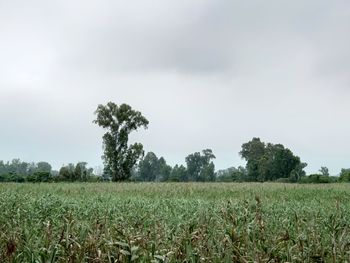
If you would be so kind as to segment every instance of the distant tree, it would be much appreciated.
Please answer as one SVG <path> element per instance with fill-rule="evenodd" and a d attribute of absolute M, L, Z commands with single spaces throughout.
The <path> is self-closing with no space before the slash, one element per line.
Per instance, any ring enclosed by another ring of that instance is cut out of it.
<path fill-rule="evenodd" d="M 168 179 L 168 181 L 177 182 L 184 182 L 188 181 L 188 175 L 186 167 L 185 167 L 182 165 L 175 165 L 171 171 L 170 175 Z"/>
<path fill-rule="evenodd" d="M 119 106 L 112 102 L 110 102 L 105 105 L 99 105 L 95 113 L 97 116 L 94 123 L 107 130 L 103 137 L 104 149 L 104 153 L 103 158 L 105 166 L 105 173 L 111 175 L 113 181 L 122 181 L 130 178 L 132 169 L 133 167 L 143 155 L 144 153 L 142 144 L 136 143 L 129 146 L 128 144 L 129 134 L 141 127 L 147 128 L 149 122 L 140 112 L 133 110 L 128 104 L 123 104 Z"/>
<path fill-rule="evenodd" d="M 37 173 L 37 164 L 33 162 L 31 163 L 29 163 L 27 169 L 27 174 L 30 176 L 34 174 L 36 171 Z"/>
<path fill-rule="evenodd" d="M 216 180 L 215 171 L 215 166 L 213 162 L 211 162 L 207 165 L 203 166 L 202 171 L 201 170 L 199 181 L 210 182 L 214 182 Z"/>
<path fill-rule="evenodd" d="M 83 174 L 83 170 L 81 165 L 79 163 L 77 164 L 76 165 L 74 169 L 73 177 L 72 181 L 82 181 Z"/>
<path fill-rule="evenodd" d="M 158 160 L 159 171 L 158 173 L 157 180 L 162 181 L 168 181 L 172 170 L 172 167 L 168 165 L 163 157 L 160 157 Z"/>
<path fill-rule="evenodd" d="M 311 174 L 307 176 L 303 176 L 299 182 L 302 183 L 323 184 L 332 183 L 338 182 L 337 181 L 338 177 L 332 177 L 328 175 L 324 175 L 319 173 L 317 174 Z"/>
<path fill-rule="evenodd" d="M 34 182 L 47 181 L 51 180 L 51 165 L 46 162 L 33 163 L 35 162 L 30 163 L 24 162 L 19 159 L 14 159 L 10 162 L 0 161 L 0 181 L 15 182 L 22 182 L 27 181 Z"/>
<path fill-rule="evenodd" d="M 202 155 L 200 152 L 193 153 L 186 157 L 187 170 L 188 174 L 188 179 L 191 181 L 214 181 L 215 179 L 215 167 L 213 162 L 211 161 L 216 158 L 215 157 L 215 156 L 210 149 L 207 149 L 202 151 Z"/>
<path fill-rule="evenodd" d="M 238 168 L 232 167 L 224 170 L 220 170 L 217 172 L 217 176 L 216 180 L 219 182 L 242 182 L 247 180 L 247 171 L 244 167 L 240 166 Z"/>
<path fill-rule="evenodd" d="M 30 182 L 50 182 L 52 179 L 52 177 L 50 173 L 46 171 L 38 171 L 33 174 L 34 175 L 30 175 L 27 177 L 27 181 Z"/>
<path fill-rule="evenodd" d="M 8 166 L 8 172 L 12 174 L 18 174 L 16 175 L 26 176 L 28 171 L 29 163 L 23 162 L 19 159 L 13 159 L 9 165 Z"/>
<path fill-rule="evenodd" d="M 306 164 L 301 162 L 299 157 L 294 155 L 291 151 L 280 144 L 274 144 L 261 142 L 259 138 L 253 138 L 250 142 L 243 144 L 240 154 L 247 162 L 246 166 L 248 174 L 248 181 L 273 181 L 282 178 L 288 179 L 292 181 L 298 181 L 304 174 L 303 170 L 306 166 Z"/>
<path fill-rule="evenodd" d="M 140 162 L 138 166 L 138 179 L 144 181 L 167 181 L 170 175 L 171 171 L 172 168 L 168 165 L 163 157 L 158 158 L 153 152 L 148 152 L 145 156 Z"/>
<path fill-rule="evenodd" d="M 62 181 L 100 181 L 100 177 L 94 175 L 92 168 L 88 168 L 86 162 L 80 162 L 75 165 L 74 164 L 70 164 L 61 167 L 59 171 L 52 170 L 52 168 L 50 164 L 46 162 L 30 163 L 23 162 L 18 159 L 14 159 L 10 162 L 6 162 L 0 161 L 0 181 L 9 182 L 39 182 Z"/>
<path fill-rule="evenodd" d="M 101 181 L 102 177 L 94 175 L 94 169 L 92 168 L 88 168 L 86 162 L 79 162 L 76 164 L 69 164 L 65 166 L 62 166 L 60 170 L 59 171 L 57 176 L 52 176 L 52 179 L 56 181 L 71 181 L 69 182 L 82 181 L 84 182 L 89 181 Z"/>
<path fill-rule="evenodd" d="M 93 178 L 96 178 L 93 180 L 97 179 L 95 180 L 101 180 L 100 176 L 94 174 L 94 170 L 91 166 L 90 168 L 88 168 L 84 171 L 86 171 L 84 174 L 84 176 L 87 175 L 85 176 L 87 177 L 83 177 L 83 181 L 89 181 Z"/>
<path fill-rule="evenodd" d="M 6 170 L 5 166 L 6 167 L 4 162 L 1 160 L 0 161 L 0 174 L 4 174 L 5 172 L 5 168 Z"/>
<path fill-rule="evenodd" d="M 271 181 L 275 180 L 279 178 L 291 178 L 292 174 L 298 167 L 301 163 L 300 158 L 296 156 L 288 149 L 283 146 L 284 145 L 278 144 L 274 145 L 269 143 L 266 147 L 267 151 L 266 155 L 267 163 L 267 169 L 265 169 L 265 173 L 263 177 L 264 181 Z"/>
<path fill-rule="evenodd" d="M 90 176 L 92 176 L 93 170 L 91 170 L 86 167 L 87 165 L 87 163 L 85 162 L 79 162 L 75 165 L 74 172 L 74 177 L 73 181 L 87 181 Z"/>
<path fill-rule="evenodd" d="M 45 162 L 39 162 L 36 164 L 37 168 L 36 171 L 39 172 L 44 172 L 51 173 L 52 169 L 52 167 L 49 163 Z"/>
<path fill-rule="evenodd" d="M 191 181 L 199 181 L 199 178 L 201 170 L 203 165 L 201 164 L 203 163 L 201 154 L 199 153 L 201 152 L 195 152 L 197 153 L 190 154 L 190 155 L 186 157 L 187 168 L 188 176 L 188 180 Z"/>
<path fill-rule="evenodd" d="M 155 181 L 157 176 L 159 172 L 159 168 L 158 159 L 156 155 L 152 152 L 148 152 L 142 160 L 140 161 L 139 166 L 139 176 L 140 180 L 145 181 Z"/>
<path fill-rule="evenodd" d="M 293 182 L 297 182 L 301 180 L 301 178 L 306 176 L 306 171 L 305 173 L 304 168 L 308 165 L 305 163 L 300 162 L 300 163 L 296 165 L 294 169 L 291 171 L 290 176 L 290 181 Z"/>
<path fill-rule="evenodd" d="M 326 167 L 321 167 L 319 171 L 323 176 L 330 176 L 329 171 L 330 170 Z"/>
<path fill-rule="evenodd" d="M 350 182 L 350 169 L 342 169 L 339 177 L 339 181 L 342 182 Z"/>
<path fill-rule="evenodd" d="M 71 175 L 69 170 L 68 167 L 64 166 L 60 168 L 59 173 L 59 178 L 56 179 L 60 180 L 65 181 L 70 181 L 71 179 Z"/>
<path fill-rule="evenodd" d="M 59 169 L 59 174 L 57 180 L 66 181 L 76 181 L 75 172 L 75 165 L 70 163 L 66 166 L 62 166 L 60 170 Z"/>
<path fill-rule="evenodd" d="M 247 176 L 247 180 L 250 181 L 257 181 L 262 179 L 261 170 L 262 170 L 261 163 L 263 157 L 264 157 L 266 149 L 265 148 L 265 143 L 261 142 L 260 138 L 253 138 L 252 140 L 247 143 L 242 144 L 242 149 L 240 152 L 240 156 L 247 161 L 246 167 L 248 172 Z"/>

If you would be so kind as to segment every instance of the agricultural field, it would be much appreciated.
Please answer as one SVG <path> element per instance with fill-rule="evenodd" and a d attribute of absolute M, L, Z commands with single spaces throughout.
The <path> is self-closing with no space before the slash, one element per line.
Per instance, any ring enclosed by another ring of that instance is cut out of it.
<path fill-rule="evenodd" d="M 21 184 L 0 184 L 0 262 L 350 262 L 350 186 L 346 184 L 318 185 L 308 185 L 264 183 L 74 183 Z"/>

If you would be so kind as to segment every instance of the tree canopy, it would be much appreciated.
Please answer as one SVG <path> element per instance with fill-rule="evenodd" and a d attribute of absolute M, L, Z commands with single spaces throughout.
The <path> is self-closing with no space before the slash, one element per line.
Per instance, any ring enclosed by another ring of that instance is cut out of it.
<path fill-rule="evenodd" d="M 294 155 L 290 150 L 286 148 L 281 144 L 264 143 L 258 138 L 253 138 L 252 140 L 242 145 L 242 149 L 240 152 L 241 157 L 247 161 L 247 176 L 249 181 L 273 181 L 282 178 L 290 179 L 292 181 L 297 181 L 306 173 L 302 170 L 306 167 L 306 163 L 302 163 L 299 157 Z"/>
<path fill-rule="evenodd" d="M 140 162 L 138 166 L 139 169 L 138 174 L 138 178 L 136 179 L 143 181 L 167 181 L 170 175 L 172 168 L 168 165 L 163 157 L 158 158 L 155 153 L 151 152 L 148 152 L 145 156 Z"/>
<path fill-rule="evenodd" d="M 138 111 L 133 110 L 129 105 L 125 104 L 118 105 L 112 102 L 109 102 L 105 105 L 98 105 L 96 112 L 95 110 L 96 118 L 93 122 L 108 131 L 103 136 L 104 155 L 103 155 L 105 174 L 110 175 L 113 181 L 122 181 L 130 178 L 132 169 L 134 166 L 144 154 L 142 143 L 135 143 L 128 146 L 129 135 L 132 131 L 136 131 L 138 128 L 142 127 L 146 129 L 148 127 L 149 121 Z"/>
<path fill-rule="evenodd" d="M 188 178 L 186 178 L 190 181 L 215 181 L 215 166 L 212 160 L 216 158 L 211 149 L 207 149 L 202 151 L 202 153 L 198 152 L 196 152 L 187 156 L 186 159 Z"/>

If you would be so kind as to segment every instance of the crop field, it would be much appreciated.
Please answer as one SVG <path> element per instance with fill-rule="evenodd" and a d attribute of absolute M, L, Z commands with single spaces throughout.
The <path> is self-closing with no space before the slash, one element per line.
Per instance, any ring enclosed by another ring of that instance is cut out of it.
<path fill-rule="evenodd" d="M 119 183 L 50 183 L 46 184 L 0 184 L 0 262 L 350 262 L 350 187 L 346 184 L 320 185 L 306 185 L 267 183 L 238 184 L 228 183 Z"/>

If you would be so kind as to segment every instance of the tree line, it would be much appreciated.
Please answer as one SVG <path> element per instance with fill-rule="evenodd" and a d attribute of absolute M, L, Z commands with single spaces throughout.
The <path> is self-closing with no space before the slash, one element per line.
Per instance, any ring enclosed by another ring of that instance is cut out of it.
<path fill-rule="evenodd" d="M 247 162 L 246 167 L 230 168 L 226 170 L 215 173 L 215 167 L 212 160 L 216 158 L 211 149 L 207 149 L 190 155 L 186 157 L 186 167 L 182 165 L 177 165 L 173 168 L 167 165 L 164 158 L 158 158 L 153 152 L 149 153 L 143 158 L 144 153 L 142 143 L 136 143 L 128 145 L 129 134 L 133 131 L 143 128 L 147 129 L 149 122 L 139 111 L 136 111 L 126 104 L 118 105 L 110 101 L 105 105 L 98 105 L 97 110 L 95 112 L 96 118 L 93 122 L 103 128 L 107 132 L 103 135 L 104 161 L 104 176 L 114 181 L 135 180 L 148 181 L 238 181 L 259 182 L 272 181 L 316 183 L 321 182 L 332 182 L 338 179 L 328 175 L 325 167 L 321 168 L 321 174 L 310 175 L 308 178 L 304 170 L 307 164 L 301 161 L 299 157 L 293 154 L 292 151 L 280 144 L 275 144 L 262 142 L 259 138 L 254 138 L 250 141 L 243 144 L 239 154 Z M 340 176 L 340 180 L 346 180 L 348 171 L 347 169 L 343 169 Z M 139 162 L 138 166 L 135 165 Z"/>
<path fill-rule="evenodd" d="M 91 181 L 89 182 L 101 181 L 101 176 L 94 174 L 93 168 L 88 168 L 86 162 L 80 162 L 76 164 L 70 164 L 62 166 L 59 171 L 53 170 L 51 165 L 47 162 L 30 163 L 22 161 L 19 159 L 13 159 L 10 163 L 9 161 L 5 162 L 0 160 L 0 182 L 61 182 L 65 181 L 68 182 L 79 181 L 84 182 Z"/>
<path fill-rule="evenodd" d="M 191 154 L 185 158 L 186 165 L 175 165 L 173 168 L 167 164 L 163 157 L 158 158 L 153 152 L 148 152 L 132 172 L 131 181 L 161 181 L 165 182 L 169 181 L 174 182 L 273 182 L 273 181 L 293 183 L 323 183 L 350 182 L 350 169 L 342 169 L 339 176 L 331 176 L 327 167 L 321 167 L 319 173 L 307 175 L 304 170 L 306 163 L 301 162 L 299 157 L 294 155 L 290 150 L 279 144 L 264 143 L 258 138 L 253 138 L 252 140 L 242 145 L 242 149 L 239 154 L 243 158 L 247 161 L 246 166 L 232 167 L 223 170 L 215 171 L 215 167 L 213 160 L 215 157 L 212 150 L 208 149 Z"/>
<path fill-rule="evenodd" d="M 243 144 L 239 155 L 247 162 L 245 167 L 233 167 L 215 172 L 214 158 L 216 158 L 212 150 L 208 149 L 190 154 L 185 159 L 185 165 L 170 166 L 163 157 L 158 158 L 156 154 L 152 152 L 144 153 L 143 145 L 139 143 L 129 144 L 129 134 L 141 128 L 147 129 L 149 122 L 140 112 L 133 109 L 127 104 L 118 105 L 109 101 L 106 105 L 98 105 L 95 113 L 96 117 L 93 122 L 106 131 L 103 137 L 103 159 L 104 167 L 102 175 L 95 175 L 93 168 L 88 168 L 86 162 L 81 162 L 64 166 L 58 171 L 52 170 L 52 166 L 47 162 L 31 163 L 22 162 L 18 159 L 7 162 L 0 161 L 0 181 L 15 182 L 33 182 L 66 181 L 70 182 L 77 181 L 123 181 L 202 182 L 265 182 L 270 181 L 310 183 L 350 182 L 350 169 L 342 169 L 339 177 L 329 175 L 328 168 L 322 166 L 319 173 L 306 176 L 305 170 L 306 164 L 288 148 L 281 144 L 266 143 L 257 138 Z"/>
<path fill-rule="evenodd" d="M 323 183 L 350 182 L 350 169 L 342 169 L 339 176 L 331 176 L 327 167 L 321 167 L 319 173 L 307 175 L 303 169 L 306 165 L 288 149 L 281 145 L 266 144 L 261 142 L 259 138 L 253 138 L 250 142 L 243 144 L 240 155 L 247 160 L 246 166 L 232 167 L 223 170 L 215 171 L 215 166 L 213 161 L 215 157 L 212 150 L 208 149 L 188 155 L 185 159 L 185 165 L 178 165 L 172 166 L 167 163 L 164 157 L 158 157 L 154 152 L 148 152 L 130 172 L 130 176 L 126 181 L 147 182 L 263 182 L 272 181 L 298 183 Z M 113 178 L 106 174 L 96 174 L 93 168 L 89 168 L 86 162 L 79 162 L 76 164 L 70 164 L 62 166 L 58 171 L 52 169 L 52 166 L 47 162 L 30 163 L 24 162 L 18 159 L 14 159 L 10 162 L 0 161 L 0 182 L 90 182 L 113 181 Z"/>

